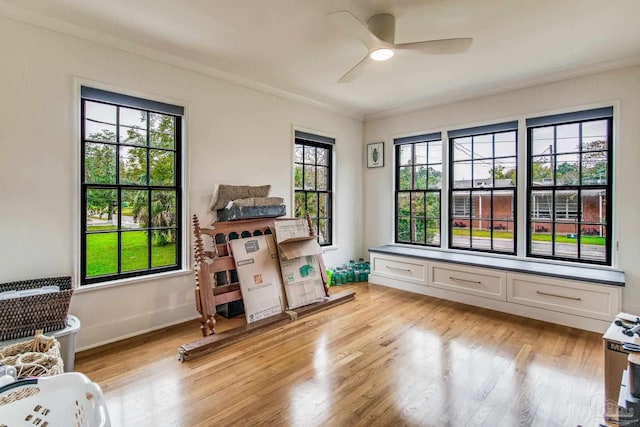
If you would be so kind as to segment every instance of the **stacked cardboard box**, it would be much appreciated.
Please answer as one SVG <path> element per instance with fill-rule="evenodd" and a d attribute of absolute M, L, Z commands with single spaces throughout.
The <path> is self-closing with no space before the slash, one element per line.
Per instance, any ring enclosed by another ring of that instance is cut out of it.
<path fill-rule="evenodd" d="M 231 247 L 235 260 L 238 277 L 243 298 L 245 314 L 248 324 L 283 312 L 285 304 L 282 288 L 283 288 L 280 272 L 276 245 L 272 235 L 264 235 L 230 241 Z"/>
<path fill-rule="evenodd" d="M 323 300 L 326 296 L 322 274 L 322 269 L 320 259 L 322 250 L 315 238 L 310 235 L 306 219 L 283 219 L 274 221 L 276 240 L 278 245 L 281 271 L 289 310 Z"/>
<path fill-rule="evenodd" d="M 246 319 L 250 323 L 282 313 L 285 309 L 293 309 L 320 301 L 326 298 L 321 259 L 322 250 L 314 237 L 310 236 L 306 220 L 302 219 L 274 220 L 275 241 L 273 235 L 264 235 L 234 240 L 230 242 L 243 299 Z"/>

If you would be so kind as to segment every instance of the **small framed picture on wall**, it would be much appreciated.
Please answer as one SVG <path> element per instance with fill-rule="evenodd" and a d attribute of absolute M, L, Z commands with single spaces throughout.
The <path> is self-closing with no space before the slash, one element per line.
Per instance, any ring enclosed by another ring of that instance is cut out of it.
<path fill-rule="evenodd" d="M 384 142 L 375 143 L 367 144 L 367 167 L 371 168 L 384 167 Z"/>

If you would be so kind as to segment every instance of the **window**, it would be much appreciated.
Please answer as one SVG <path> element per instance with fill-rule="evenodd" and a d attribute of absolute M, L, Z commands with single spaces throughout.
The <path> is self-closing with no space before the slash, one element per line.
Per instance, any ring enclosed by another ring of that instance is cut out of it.
<path fill-rule="evenodd" d="M 609 226 L 611 222 L 612 134 L 613 107 L 527 119 L 529 174 L 527 190 L 528 194 L 528 234 L 527 255 L 532 256 L 611 265 L 611 243 Z"/>
<path fill-rule="evenodd" d="M 295 134 L 294 163 L 295 217 L 305 217 L 308 212 L 315 229 L 320 245 L 329 245 L 333 244 L 332 235 L 332 193 L 332 151 L 335 140 L 327 137 L 296 131 Z"/>
<path fill-rule="evenodd" d="M 430 246 L 440 246 L 441 238 L 440 216 L 441 212 L 440 206 L 442 182 L 442 145 L 441 132 L 395 139 L 394 143 L 396 155 L 395 230 L 395 241 L 399 243 L 406 243 Z"/>
<path fill-rule="evenodd" d="M 467 216 L 471 215 L 470 202 L 469 198 L 467 194 L 461 193 L 463 194 L 458 194 L 454 195 L 453 200 L 452 208 L 453 216 Z"/>
<path fill-rule="evenodd" d="M 449 247 L 453 248 L 515 254 L 515 232 L 517 224 L 515 216 L 516 187 L 517 183 L 517 121 L 499 124 L 449 131 L 450 145 L 450 190 Z"/>
<path fill-rule="evenodd" d="M 81 226 L 81 284 L 89 284 L 180 269 L 182 239 L 181 216 L 181 166 L 181 133 L 183 108 L 175 106 L 86 87 L 81 87 L 81 214 L 84 219 Z"/>
<path fill-rule="evenodd" d="M 577 199 L 572 191 L 560 191 L 562 190 L 556 192 L 556 219 L 577 219 Z M 535 220 L 540 219 L 551 219 L 553 206 L 552 201 L 552 193 L 550 192 L 541 191 L 532 194 L 532 211 L 531 218 Z"/>

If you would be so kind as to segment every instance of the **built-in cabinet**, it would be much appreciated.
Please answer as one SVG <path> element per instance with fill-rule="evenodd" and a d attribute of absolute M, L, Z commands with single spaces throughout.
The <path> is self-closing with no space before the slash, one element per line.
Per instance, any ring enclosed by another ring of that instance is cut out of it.
<path fill-rule="evenodd" d="M 429 279 L 427 285 L 446 290 L 484 297 L 504 301 L 506 294 L 506 276 L 503 271 L 474 267 L 451 264 L 432 263 L 428 263 Z"/>
<path fill-rule="evenodd" d="M 415 257 L 394 255 L 378 252 L 370 252 L 371 272 L 368 282 L 487 308 L 579 328 L 600 332 L 604 332 L 614 318 L 621 310 L 622 286 L 593 283 L 585 280 L 574 280 L 512 271 L 499 267 L 483 267 L 454 262 L 444 262 Z"/>
<path fill-rule="evenodd" d="M 507 302 L 541 308 L 584 317 L 603 320 L 608 323 L 620 312 L 621 289 L 617 287 L 589 284 L 582 282 L 529 275 L 509 273 L 507 281 Z"/>
<path fill-rule="evenodd" d="M 414 283 L 421 285 L 426 285 L 427 281 L 427 262 L 419 259 L 408 259 L 390 256 L 372 256 L 370 260 L 371 269 L 371 273 L 390 278 L 402 280 L 407 282 Z"/>

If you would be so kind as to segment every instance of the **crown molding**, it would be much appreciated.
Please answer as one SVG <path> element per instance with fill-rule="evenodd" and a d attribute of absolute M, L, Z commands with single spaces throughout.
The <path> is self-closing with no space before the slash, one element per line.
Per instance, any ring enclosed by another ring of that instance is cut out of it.
<path fill-rule="evenodd" d="M 426 101 L 422 100 L 413 104 L 394 109 L 364 115 L 364 122 L 372 121 L 384 118 L 392 117 L 438 106 L 446 105 L 499 94 L 574 78 L 640 65 L 640 55 L 634 55 L 623 58 L 591 64 L 583 67 L 562 70 L 538 75 L 518 80 L 495 87 L 466 93 L 463 95 L 444 96 L 439 98 L 432 98 Z"/>
<path fill-rule="evenodd" d="M 174 55 L 150 48 L 82 26 L 70 23 L 9 4 L 0 0 L 0 16 L 59 33 L 68 36 L 91 42 L 164 63 L 186 71 L 195 72 L 202 75 L 270 95 L 311 106 L 364 122 L 405 114 L 428 108 L 490 96 L 526 88 L 637 65 L 640 65 L 640 55 L 636 55 L 614 60 L 596 63 L 576 68 L 555 71 L 508 82 L 499 86 L 458 94 L 442 96 L 419 101 L 397 108 L 368 114 L 360 111 L 326 103 L 263 83 L 245 78 Z"/>
<path fill-rule="evenodd" d="M 0 0 L 0 16 L 27 24 L 42 28 L 71 37 L 95 43 L 149 59 L 158 61 L 186 71 L 194 72 L 239 86 L 288 100 L 297 102 L 335 113 L 361 121 L 364 119 L 364 113 L 330 104 L 274 87 L 270 85 L 245 78 L 174 55 L 170 54 L 116 37 L 79 25 L 70 23 L 9 4 Z"/>

